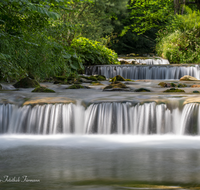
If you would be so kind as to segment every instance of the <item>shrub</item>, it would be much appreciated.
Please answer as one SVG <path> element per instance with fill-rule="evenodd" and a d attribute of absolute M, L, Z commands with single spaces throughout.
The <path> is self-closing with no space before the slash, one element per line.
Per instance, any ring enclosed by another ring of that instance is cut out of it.
<path fill-rule="evenodd" d="M 96 65 L 113 64 L 120 64 L 117 59 L 118 56 L 113 50 L 109 49 L 103 45 L 99 42 L 87 39 L 88 38 L 81 37 L 77 39 L 75 39 L 73 40 L 71 46 L 73 48 L 77 51 L 77 53 L 81 58 L 84 65 Z"/>
<path fill-rule="evenodd" d="M 187 14 L 183 15 L 179 15 L 175 16 L 174 20 L 168 25 L 164 31 L 159 31 L 157 39 L 158 43 L 156 47 L 157 53 L 164 58 L 169 59 L 170 62 L 177 63 L 199 63 L 200 61 L 200 12 L 198 11 L 192 11 L 191 9 L 187 8 L 186 7 Z"/>

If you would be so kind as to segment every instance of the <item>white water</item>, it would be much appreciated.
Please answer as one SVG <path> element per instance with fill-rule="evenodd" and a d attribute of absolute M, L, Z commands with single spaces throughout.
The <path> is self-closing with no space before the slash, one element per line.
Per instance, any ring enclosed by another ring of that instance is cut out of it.
<path fill-rule="evenodd" d="M 123 77 L 127 79 L 179 79 L 183 76 L 185 75 L 189 75 L 194 77 L 198 79 L 200 79 L 200 69 L 198 65 L 194 66 L 144 66 L 124 65 L 106 65 L 102 66 L 90 66 L 86 67 L 86 74 L 88 75 L 92 75 L 97 74 L 106 76 L 107 78 L 111 78 L 117 75 L 121 75 Z"/>
<path fill-rule="evenodd" d="M 133 105 L 129 102 L 123 103 L 112 103 L 102 103 L 92 104 L 85 109 L 80 103 L 76 105 L 74 104 L 57 104 L 37 105 L 33 107 L 29 106 L 18 107 L 10 104 L 4 105 L 0 105 L 0 133 L 16 134 L 85 134 L 128 134 L 137 135 L 160 134 L 171 134 L 182 135 L 191 134 L 200 135 L 200 105 L 195 103 L 187 104 L 181 109 L 177 108 L 169 109 L 166 104 L 157 105 L 155 102 Z"/>
<path fill-rule="evenodd" d="M 135 61 L 140 64 L 153 65 L 165 65 L 170 64 L 168 60 L 166 59 L 161 58 L 153 59 L 136 59 L 138 58 L 134 59 L 128 59 L 118 58 L 118 61 L 125 61 L 130 63 L 130 64 L 134 61 Z"/>

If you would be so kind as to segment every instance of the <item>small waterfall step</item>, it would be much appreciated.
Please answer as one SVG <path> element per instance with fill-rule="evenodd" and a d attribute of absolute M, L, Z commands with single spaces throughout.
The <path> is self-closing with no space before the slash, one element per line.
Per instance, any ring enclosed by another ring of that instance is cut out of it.
<path fill-rule="evenodd" d="M 179 79 L 185 75 L 189 75 L 194 77 L 198 79 L 200 79 L 200 69 L 198 65 L 182 66 L 174 66 L 170 65 L 160 66 L 153 65 L 155 66 L 131 65 L 96 65 L 94 66 L 87 66 L 85 69 L 85 73 L 88 75 L 96 75 L 94 74 L 103 75 L 107 77 L 105 78 L 112 78 L 117 75 L 121 75 L 123 77 L 127 79 L 159 79 L 163 80 L 168 79 Z"/>
<path fill-rule="evenodd" d="M 85 108 L 81 104 L 77 105 L 71 103 L 69 104 L 49 104 L 32 106 L 28 105 L 21 107 L 9 104 L 4 104 L 0 105 L 0 133 L 3 134 L 132 134 L 136 135 L 161 134 L 168 134 L 168 133 L 180 135 L 184 135 L 191 134 L 200 135 L 200 105 L 196 103 L 191 103 L 184 105 L 182 109 L 176 108 L 170 108 L 165 104 L 157 104 L 153 102 L 141 104 L 134 104 L 130 102 L 121 103 L 119 102 L 94 103 Z"/>

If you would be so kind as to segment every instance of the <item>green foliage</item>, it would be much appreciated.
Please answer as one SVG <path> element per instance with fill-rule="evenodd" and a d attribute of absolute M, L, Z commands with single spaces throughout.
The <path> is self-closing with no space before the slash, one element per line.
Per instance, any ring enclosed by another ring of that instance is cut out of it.
<path fill-rule="evenodd" d="M 71 47 L 75 49 L 77 53 L 80 57 L 84 65 L 93 65 L 112 64 L 119 64 L 117 57 L 118 57 L 116 53 L 110 49 L 106 48 L 105 46 L 100 43 L 96 41 L 90 40 L 86 38 L 82 37 L 75 39 L 72 42 Z"/>
<path fill-rule="evenodd" d="M 164 24 L 170 20 L 172 15 L 173 15 L 173 1 L 171 0 L 147 0 L 149 1 L 143 0 L 131 0 L 128 7 L 130 9 L 130 13 L 132 21 L 132 25 L 129 26 L 129 28 L 133 29 L 131 30 L 140 34 L 144 33 L 149 30 L 153 28 L 162 28 Z"/>
<path fill-rule="evenodd" d="M 165 30 L 163 30 L 159 31 L 158 42 L 156 49 L 159 55 L 165 58 L 169 59 L 170 62 L 177 63 L 199 63 L 200 61 L 200 12 L 198 11 L 192 11 L 191 9 L 187 8 L 187 14 L 183 15 L 176 15 L 174 19 L 171 24 L 167 26 Z"/>

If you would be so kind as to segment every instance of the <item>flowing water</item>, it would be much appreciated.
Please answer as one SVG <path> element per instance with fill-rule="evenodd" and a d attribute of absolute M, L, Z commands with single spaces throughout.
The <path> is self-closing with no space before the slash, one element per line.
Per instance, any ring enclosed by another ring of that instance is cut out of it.
<path fill-rule="evenodd" d="M 124 103 L 114 102 L 110 103 L 106 103 L 99 103 L 91 104 L 86 108 L 81 105 L 69 104 L 55 104 L 37 105 L 33 106 L 29 105 L 20 107 L 9 104 L 0 105 L 0 132 L 3 133 L 14 134 L 18 133 L 23 134 L 109 134 L 130 134 L 137 135 L 160 134 L 173 134 L 180 135 L 191 134 L 200 135 L 200 105 L 193 103 L 184 105 L 182 108 L 170 108 L 165 104 L 158 105 L 154 102 L 150 103 L 138 104 L 133 105 L 133 104 L 129 102 Z"/>
<path fill-rule="evenodd" d="M 200 107 L 198 95 L 191 94 L 193 89 L 189 88 L 183 89 L 188 93 L 175 95 L 162 93 L 163 89 L 158 86 L 159 81 L 138 81 L 130 84 L 130 88 L 148 87 L 153 92 L 140 93 L 132 92 L 104 92 L 101 87 L 95 87 L 91 89 L 67 90 L 65 85 L 45 84 L 56 91 L 56 94 L 31 93 L 31 89 L 20 89 L 14 92 L 8 91 L 0 93 L 0 189 L 11 190 L 31 189 L 36 190 L 63 190 L 67 189 L 86 190 L 159 189 L 177 189 L 182 190 L 192 186 L 200 190 Z M 137 79 L 157 78 L 162 79 L 179 79 L 182 75 L 189 74 L 199 79 L 199 67 L 173 66 L 96 66 L 86 68 L 87 74 L 103 74 L 110 77 L 120 74 L 126 78 Z M 12 86 L 2 85 L 5 90 L 12 90 Z M 71 103 L 66 103 L 66 98 L 72 99 Z M 22 104 L 28 100 L 34 102 L 27 104 Z M 45 101 L 37 103 L 37 99 Z M 108 85 L 108 81 L 102 83 Z"/>
<path fill-rule="evenodd" d="M 86 67 L 85 72 L 86 70 L 86 74 L 91 75 L 98 74 L 106 76 L 107 78 L 111 78 L 117 75 L 121 75 L 123 77 L 127 79 L 159 79 L 163 80 L 170 79 L 179 79 L 183 76 L 185 75 L 189 75 L 194 77 L 198 79 L 200 79 L 200 69 L 198 65 L 188 66 L 173 66 L 169 65 L 161 66 L 145 66 L 141 65 L 137 66 L 133 65 L 106 65 L 100 66 L 102 65 L 99 65 L 95 66 L 90 66 Z"/>

